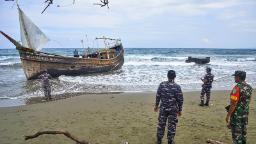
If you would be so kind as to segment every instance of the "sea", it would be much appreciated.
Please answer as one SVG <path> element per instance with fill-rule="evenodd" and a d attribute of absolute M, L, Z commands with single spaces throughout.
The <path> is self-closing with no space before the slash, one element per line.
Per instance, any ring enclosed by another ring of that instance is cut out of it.
<path fill-rule="evenodd" d="M 51 79 L 52 91 L 52 95 L 59 95 L 67 93 L 97 93 L 120 92 L 156 92 L 159 84 L 163 81 L 167 81 L 167 72 L 172 69 L 176 71 L 176 83 L 180 84 L 183 91 L 200 91 L 202 83 L 200 79 L 204 76 L 206 67 L 211 67 L 216 80 L 213 83 L 213 90 L 230 90 L 234 85 L 234 78 L 231 76 L 235 70 L 242 70 L 246 71 L 247 75 L 246 81 L 254 88 L 256 88 L 256 49 L 226 49 L 194 48 L 126 48 L 124 58 L 125 59 L 124 64 L 121 69 L 113 72 L 76 76 L 69 76 L 63 75 L 57 78 Z M 0 49 L 0 107 L 4 107 L 24 105 L 26 99 L 33 97 L 42 97 L 43 93 L 41 86 L 40 80 L 27 80 L 23 71 L 18 52 L 15 48 L 11 49 Z M 42 50 L 46 52 L 68 56 L 72 56 L 75 48 L 47 48 Z M 185 62 L 188 56 L 203 58 L 204 57 L 210 57 L 211 59 L 210 63 L 203 65 Z M 78 49 L 79 53 L 83 53 L 84 49 Z"/>

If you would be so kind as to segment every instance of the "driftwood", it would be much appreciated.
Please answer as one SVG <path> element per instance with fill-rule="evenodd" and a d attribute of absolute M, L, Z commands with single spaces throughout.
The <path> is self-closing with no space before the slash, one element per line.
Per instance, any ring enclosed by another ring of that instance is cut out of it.
<path fill-rule="evenodd" d="M 207 142 L 209 144 L 226 144 L 224 143 L 223 142 L 210 139 L 207 139 L 206 143 Z"/>
<path fill-rule="evenodd" d="M 62 134 L 74 141 L 78 144 L 88 144 L 90 143 L 84 140 L 80 140 L 74 136 L 72 135 L 67 131 L 40 131 L 38 132 L 33 135 L 25 136 L 25 140 L 33 139 L 41 135 L 46 134 L 51 134 L 55 135 L 58 134 Z"/>

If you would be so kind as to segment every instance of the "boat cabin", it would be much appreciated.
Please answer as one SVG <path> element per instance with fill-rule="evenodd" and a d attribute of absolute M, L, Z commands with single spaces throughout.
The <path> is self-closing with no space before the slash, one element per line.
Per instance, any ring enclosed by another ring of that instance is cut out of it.
<path fill-rule="evenodd" d="M 196 58 L 189 56 L 187 60 L 185 61 L 186 63 L 195 62 L 197 64 L 206 64 L 210 62 L 210 57 L 200 58 Z"/>

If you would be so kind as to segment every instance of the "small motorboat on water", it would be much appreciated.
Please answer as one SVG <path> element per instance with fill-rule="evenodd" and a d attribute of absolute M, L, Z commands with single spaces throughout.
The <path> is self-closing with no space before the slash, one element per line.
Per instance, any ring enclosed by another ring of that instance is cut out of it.
<path fill-rule="evenodd" d="M 185 61 L 186 63 L 195 62 L 197 64 L 206 64 L 210 62 L 210 57 L 200 58 L 196 58 L 189 56 L 187 60 Z"/>

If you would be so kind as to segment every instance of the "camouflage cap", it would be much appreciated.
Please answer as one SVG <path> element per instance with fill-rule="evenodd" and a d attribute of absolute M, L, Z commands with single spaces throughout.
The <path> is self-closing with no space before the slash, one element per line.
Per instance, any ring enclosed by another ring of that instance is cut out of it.
<path fill-rule="evenodd" d="M 235 73 L 231 75 L 234 76 L 238 76 L 246 74 L 246 72 L 238 70 L 236 71 L 235 72 Z"/>
<path fill-rule="evenodd" d="M 240 70 L 236 71 L 235 72 L 232 76 L 237 76 L 244 79 L 246 78 L 246 72 L 244 71 L 238 71 Z"/>

